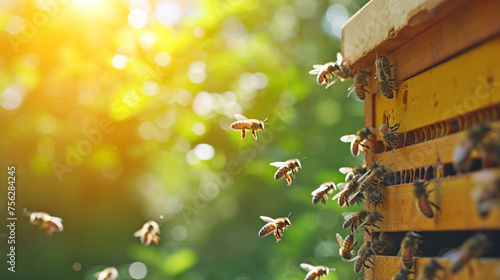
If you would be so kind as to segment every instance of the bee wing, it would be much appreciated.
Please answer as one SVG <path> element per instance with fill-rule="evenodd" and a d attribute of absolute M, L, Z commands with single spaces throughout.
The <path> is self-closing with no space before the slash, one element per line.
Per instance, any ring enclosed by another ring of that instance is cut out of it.
<path fill-rule="evenodd" d="M 348 167 L 341 167 L 340 169 L 339 167 L 339 171 L 343 174 L 346 174 L 354 170 L 352 169 L 354 168 Z"/>
<path fill-rule="evenodd" d="M 325 191 L 329 188 L 326 186 L 321 186 L 319 187 L 310 194 L 314 196 L 319 193 L 320 192 Z"/>
<path fill-rule="evenodd" d="M 356 255 L 356 256 L 348 260 L 350 262 L 358 260 L 360 257 L 360 255 Z"/>
<path fill-rule="evenodd" d="M 57 227 L 60 232 L 62 232 L 64 228 L 62 223 L 62 219 L 57 217 L 50 217 L 49 221 L 51 222 Z"/>
<path fill-rule="evenodd" d="M 468 141 L 466 142 L 457 144 L 455 147 L 453 155 L 453 161 L 454 163 L 458 163 L 462 162 L 467 158 L 471 151 L 473 147 L 473 143 L 472 141 Z"/>
<path fill-rule="evenodd" d="M 285 162 L 273 162 L 269 164 L 272 166 L 278 167 L 278 168 L 283 166 L 284 164 L 285 166 Z"/>
<path fill-rule="evenodd" d="M 357 84 L 353 83 L 348 89 L 348 93 L 347 97 L 349 97 L 352 93 L 353 92 L 354 92 L 356 87 L 354 86 Z"/>
<path fill-rule="evenodd" d="M 313 67 L 314 69 L 309 71 L 309 74 L 313 74 L 313 75 L 317 74 L 321 72 L 323 67 L 325 66 L 323 65 L 315 64 L 317 65 L 313 65 Z"/>
<path fill-rule="evenodd" d="M 343 249 L 343 243 L 344 241 L 339 233 L 337 233 L 336 236 L 338 243 L 340 247 L 340 249 Z"/>
<path fill-rule="evenodd" d="M 248 118 L 240 114 L 235 114 L 235 116 L 236 120 L 241 121 L 245 121 L 249 120 Z"/>
<path fill-rule="evenodd" d="M 337 64 L 338 64 L 340 65 L 343 61 L 343 57 L 341 53 L 339 51 L 337 54 Z"/>
<path fill-rule="evenodd" d="M 315 266 L 305 263 L 301 263 L 300 266 L 303 269 L 307 271 L 315 270 Z"/>
<path fill-rule="evenodd" d="M 260 218 L 264 221 L 268 223 L 276 221 L 274 219 L 266 216 L 260 216 Z"/>
<path fill-rule="evenodd" d="M 340 138 L 341 141 L 345 143 L 351 143 L 356 137 L 356 135 L 355 134 L 351 134 L 349 135 L 345 135 Z"/>
<path fill-rule="evenodd" d="M 141 229 L 139 230 L 137 230 L 134 234 L 133 233 L 134 237 L 138 237 L 141 236 L 143 230 Z"/>
<path fill-rule="evenodd" d="M 361 215 L 357 212 L 346 212 L 342 213 L 342 214 L 345 220 L 350 219 L 352 218 Z"/>
<path fill-rule="evenodd" d="M 328 181 L 330 182 L 326 182 L 320 185 L 320 187 L 325 187 L 327 191 L 327 194 L 329 194 L 333 193 L 334 190 L 338 190 L 338 189 L 334 182 L 332 181 Z M 330 187 L 331 185 L 331 189 Z"/>

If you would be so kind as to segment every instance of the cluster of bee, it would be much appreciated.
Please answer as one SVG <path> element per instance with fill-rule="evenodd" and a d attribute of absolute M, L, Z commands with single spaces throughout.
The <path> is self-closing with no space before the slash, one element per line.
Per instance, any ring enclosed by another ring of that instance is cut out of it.
<path fill-rule="evenodd" d="M 63 232 L 64 228 L 62 223 L 63 221 L 61 218 L 49 215 L 48 213 L 42 212 L 30 212 L 24 209 L 23 214 L 29 217 L 29 223 L 35 225 L 40 225 L 40 228 L 44 230 L 48 235 L 52 235 L 55 232 Z M 134 233 L 134 237 L 139 237 L 142 244 L 148 246 L 152 242 L 158 245 L 160 230 L 159 225 L 154 221 L 150 220 L 143 225 L 143 227 Z M 116 268 L 112 267 L 108 267 L 101 271 L 94 274 L 94 276 L 99 280 L 116 280 L 118 276 L 118 272 Z"/>
<path fill-rule="evenodd" d="M 318 64 L 313 66 L 313 70 L 309 71 L 309 74 L 317 75 L 316 82 L 320 85 L 326 84 L 326 88 L 338 81 L 343 81 L 349 79 L 354 79 L 353 84 L 348 88 L 348 98 L 352 92 L 355 92 L 360 100 L 364 100 L 370 92 L 366 87 L 368 87 L 367 77 L 373 74 L 363 69 L 354 72 L 343 58 L 341 53 L 337 53 L 337 61 L 333 62 L 329 62 L 323 65 Z M 381 56 L 375 60 L 375 70 L 376 68 L 374 79 L 377 79 L 378 89 L 378 93 L 383 95 L 390 100 L 394 97 L 393 91 L 397 89 L 394 85 L 395 79 L 392 73 L 392 69 L 395 65 L 390 64 L 387 57 Z"/>

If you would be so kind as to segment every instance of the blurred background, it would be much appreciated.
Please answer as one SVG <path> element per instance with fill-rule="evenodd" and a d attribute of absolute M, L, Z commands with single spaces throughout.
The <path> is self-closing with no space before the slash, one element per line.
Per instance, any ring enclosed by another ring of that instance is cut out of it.
<path fill-rule="evenodd" d="M 340 47 L 341 25 L 368 1 L 361 0 L 315 1 L 303 0 L 174 0 L 158 1 L 136 0 L 2 0 L 0 6 L 0 157 L 4 171 L 0 171 L 0 211 L 3 225 L 7 216 L 7 166 L 16 166 L 16 273 L 7 272 L 8 230 L 4 225 L 0 231 L 0 279 L 96 279 L 92 274 L 110 266 L 118 268 L 120 279 L 304 279 L 306 272 L 299 267 L 300 262 L 337 268 L 327 279 L 358 279 L 351 263 L 347 264 L 340 259 L 335 234 L 348 235 L 342 228 L 342 209 L 331 199 L 326 205 L 312 205 L 310 193 L 325 181 L 343 182 L 339 167 L 361 165 L 363 156 L 352 158 L 348 145 L 338 139 L 363 127 L 363 103 L 354 95 L 347 99 L 347 89 L 352 82 L 338 83 L 326 90 L 308 72 L 313 65 L 335 60 Z M 273 236 L 258 237 L 257 233 L 265 223 L 258 216 L 283 217 L 290 213 L 295 217 L 278 245 Z M 265 132 L 259 132 L 257 142 L 249 134 L 240 142 L 240 132 L 229 129 L 236 113 L 261 120 L 268 118 Z M 45 212 L 63 219 L 65 231 L 49 236 L 22 214 L 23 210 Z M 284 179 L 276 182 L 273 178 L 276 169 L 268 163 L 297 157 L 300 152 L 303 168 L 288 188 Z M 156 220 L 161 227 L 160 243 L 145 247 L 132 235 L 148 220 Z"/>

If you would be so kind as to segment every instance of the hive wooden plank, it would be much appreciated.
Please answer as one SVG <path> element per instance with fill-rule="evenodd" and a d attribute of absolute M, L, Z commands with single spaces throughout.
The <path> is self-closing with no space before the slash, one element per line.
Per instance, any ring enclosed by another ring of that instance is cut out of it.
<path fill-rule="evenodd" d="M 485 174 L 479 172 L 492 172 L 497 175 L 500 175 L 500 168 L 497 167 L 446 178 L 441 180 L 439 184 L 432 182 L 427 189 L 435 189 L 430 195 L 429 200 L 435 202 L 441 209 L 440 213 L 434 210 L 435 217 L 431 219 L 424 216 L 418 209 L 415 202 L 413 192 L 413 184 L 406 184 L 391 186 L 387 187 L 381 191 L 385 198 L 383 208 L 388 210 L 383 212 L 384 220 L 376 224 L 380 227 L 380 231 L 395 232 L 408 231 L 413 228 L 417 231 L 443 231 L 466 230 L 500 230 L 500 208 L 494 208 L 490 211 L 489 215 L 485 218 L 480 217 L 476 210 L 476 206 L 470 195 L 473 188 L 477 186 L 476 180 L 474 176 L 481 176 Z"/>
<path fill-rule="evenodd" d="M 434 259 L 447 270 L 445 276 L 442 280 L 496 280 L 500 279 L 500 259 L 494 258 L 482 258 L 472 259 L 469 265 L 465 267 L 456 274 L 449 272 L 450 261 L 448 259 L 438 258 L 415 258 L 415 265 L 416 275 L 410 276 L 410 279 L 416 279 L 418 276 L 421 268 Z M 400 257 L 376 256 L 372 259 L 375 265 L 372 269 L 366 269 L 365 274 L 365 279 L 391 280 L 393 275 L 401 269 L 402 265 Z"/>
<path fill-rule="evenodd" d="M 375 60 L 375 52 L 387 54 L 392 50 L 400 46 L 462 5 L 467 1 L 463 0 L 454 1 L 446 0 L 418 0 L 410 1 L 388 0 L 380 0 L 378 1 L 371 1 L 361 9 L 344 24 L 342 28 L 342 38 L 341 47 L 344 57 L 354 65 L 360 63 L 367 64 Z"/>
<path fill-rule="evenodd" d="M 500 63 L 500 36 L 491 40 L 435 67 L 405 81 L 399 85 L 399 91 L 395 95 L 394 99 L 388 99 L 381 95 L 375 94 L 371 96 L 376 104 L 373 113 L 375 117 L 374 126 L 376 127 L 385 122 L 385 116 L 389 116 L 390 123 L 396 123 L 401 121 L 400 131 L 407 131 L 447 119 L 462 115 L 467 112 L 500 103 L 500 67 L 497 67 Z"/>

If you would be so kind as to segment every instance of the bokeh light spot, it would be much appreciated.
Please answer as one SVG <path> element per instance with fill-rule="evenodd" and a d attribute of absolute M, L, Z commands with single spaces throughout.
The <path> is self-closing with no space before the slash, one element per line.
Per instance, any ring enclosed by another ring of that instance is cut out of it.
<path fill-rule="evenodd" d="M 163 52 L 158 52 L 155 56 L 154 60 L 157 65 L 164 67 L 168 66 L 171 62 L 171 57 L 168 53 L 161 51 Z"/>
<path fill-rule="evenodd" d="M 206 129 L 204 124 L 200 122 L 195 122 L 197 123 L 193 124 L 192 129 L 193 133 L 197 135 L 203 135 L 205 133 Z"/>
<path fill-rule="evenodd" d="M 346 8 L 342 5 L 338 4 L 334 4 L 328 8 L 323 19 L 322 23 L 323 29 L 331 36 L 340 39 L 341 37 L 341 28 L 344 23 L 348 20 L 348 14 Z"/>
<path fill-rule="evenodd" d="M 180 20 L 182 16 L 182 11 L 178 4 L 174 2 L 166 1 L 161 1 L 157 3 L 155 16 L 159 22 L 167 26 L 172 26 L 177 24 Z"/>
<path fill-rule="evenodd" d="M 181 197 L 174 195 L 167 198 L 165 208 L 166 206 L 166 211 L 173 214 L 176 214 L 182 211 L 184 205 L 182 201 Z"/>
<path fill-rule="evenodd" d="M 73 270 L 76 271 L 80 271 L 82 267 L 80 263 L 79 262 L 75 262 L 73 265 Z"/>
<path fill-rule="evenodd" d="M 37 123 L 36 129 L 39 134 L 44 135 L 50 134 L 54 132 L 57 128 L 57 121 L 55 117 L 51 115 L 47 115 L 40 117 Z"/>
<path fill-rule="evenodd" d="M 131 264 L 129 268 L 129 273 L 132 278 L 137 279 L 143 279 L 147 274 L 147 268 L 145 264 L 141 262 L 135 262 Z"/>
<path fill-rule="evenodd" d="M 147 140 L 149 140 L 155 137 L 158 131 L 158 127 L 153 123 L 148 121 L 144 122 L 139 126 L 139 133 L 141 137 Z"/>
<path fill-rule="evenodd" d="M 119 54 L 113 57 L 112 62 L 113 67 L 117 68 L 118 69 L 123 69 L 126 65 L 128 61 L 127 57 L 123 55 Z"/>
<path fill-rule="evenodd" d="M 176 94 L 176 99 L 179 104 L 184 106 L 189 105 L 193 98 L 191 92 L 185 89 L 180 89 Z"/>
<path fill-rule="evenodd" d="M 102 163 L 101 172 L 104 177 L 109 180 L 115 180 L 119 178 L 122 175 L 123 171 L 122 165 L 118 162 L 113 160 L 109 160 Z"/>
<path fill-rule="evenodd" d="M 144 10 L 140 9 L 135 9 L 131 11 L 128 17 L 128 21 L 131 26 L 135 28 L 140 28 L 145 27 L 148 21 L 148 15 Z"/>
<path fill-rule="evenodd" d="M 211 94 L 207 92 L 202 91 L 197 94 L 196 95 L 193 101 L 192 106 L 194 112 L 199 115 L 202 116 L 209 114 L 213 109 L 215 105 L 215 101 Z"/>
<path fill-rule="evenodd" d="M 195 28 L 194 27 L 193 33 L 195 37 L 200 38 L 204 36 L 205 34 L 206 33 L 204 28 L 199 26 Z"/>
<path fill-rule="evenodd" d="M 171 231 L 172 238 L 176 241 L 182 241 L 186 239 L 188 233 L 186 227 L 182 225 L 177 225 L 173 227 Z"/>
<path fill-rule="evenodd" d="M 20 16 L 14 15 L 7 20 L 5 28 L 7 32 L 13 35 L 20 34 L 24 27 L 24 21 Z"/>
<path fill-rule="evenodd" d="M 25 94 L 25 89 L 18 85 L 10 85 L 10 86 L 6 88 L 3 92 L 1 96 L 1 103 L 2 107 L 8 110 L 14 110 L 18 108 L 21 104 L 24 98 Z"/>
<path fill-rule="evenodd" d="M 209 160 L 213 158 L 215 154 L 215 150 L 212 145 L 206 144 L 199 144 L 193 149 L 196 157 L 201 160 Z"/>
<path fill-rule="evenodd" d="M 144 85 L 144 90 L 146 95 L 152 96 L 157 94 L 159 90 L 159 85 L 154 81 L 146 81 Z"/>

